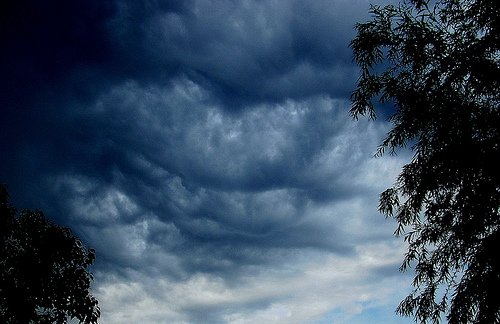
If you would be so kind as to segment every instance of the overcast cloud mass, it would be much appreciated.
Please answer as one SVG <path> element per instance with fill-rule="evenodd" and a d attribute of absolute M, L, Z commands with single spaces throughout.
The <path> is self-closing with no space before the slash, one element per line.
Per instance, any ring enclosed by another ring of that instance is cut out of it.
<path fill-rule="evenodd" d="M 408 154 L 372 158 L 389 125 L 382 119 L 353 121 L 348 114 L 350 95 L 358 75 L 348 44 L 354 36 L 353 24 L 368 19 L 369 0 L 264 1 L 160 1 L 110 0 L 34 1 L 24 0 L 1 3 L 1 65 L 0 181 L 6 183 L 16 206 L 41 209 L 53 220 L 69 227 L 97 252 L 93 290 L 101 305 L 101 323 L 405 323 L 393 311 L 408 289 L 410 276 L 397 272 L 404 250 L 401 240 L 391 237 L 395 225 L 377 213 L 378 193 L 392 184 Z"/>

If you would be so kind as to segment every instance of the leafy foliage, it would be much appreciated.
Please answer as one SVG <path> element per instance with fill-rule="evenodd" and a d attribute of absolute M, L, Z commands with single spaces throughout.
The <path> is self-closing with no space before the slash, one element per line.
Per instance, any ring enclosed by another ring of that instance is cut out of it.
<path fill-rule="evenodd" d="M 94 250 L 86 248 L 78 238 L 74 237 L 69 229 L 55 225 L 47 220 L 42 212 L 38 211 L 26 210 L 19 212 L 9 204 L 7 191 L 0 185 L 0 323 L 66 323 L 68 319 L 76 319 L 84 323 L 96 323 L 100 313 L 96 299 L 88 293 L 93 276 L 86 269 L 94 262 L 95 256 Z"/>
<path fill-rule="evenodd" d="M 355 60 L 361 69 L 361 75 L 352 97 L 353 102 L 351 112 L 355 119 L 364 114 L 376 119 L 375 102 L 392 103 L 396 109 L 389 119 L 393 126 L 377 152 L 382 155 L 388 149 L 391 153 L 409 144 L 415 153 L 411 162 L 404 166 L 394 186 L 381 194 L 379 208 L 381 212 L 396 219 L 399 225 L 395 234 L 403 235 L 409 246 L 401 270 L 415 266 L 414 290 L 398 307 L 397 312 L 423 322 L 438 322 L 445 313 L 449 323 L 500 323 L 500 261 L 496 250 L 500 243 L 500 126 L 500 0 L 448 0 L 436 1 L 414 0 L 405 1 L 398 6 L 372 6 L 373 20 L 356 25 L 358 34 L 351 44 Z"/>

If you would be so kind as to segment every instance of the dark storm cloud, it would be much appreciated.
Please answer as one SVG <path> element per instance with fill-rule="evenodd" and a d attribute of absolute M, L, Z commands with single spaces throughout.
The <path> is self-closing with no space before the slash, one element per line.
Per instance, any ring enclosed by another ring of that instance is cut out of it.
<path fill-rule="evenodd" d="M 347 45 L 353 34 L 352 26 L 364 1 L 55 1 L 22 1 L 2 4 L 1 35 L 5 50 L 0 53 L 2 77 L 0 134 L 1 154 L 0 181 L 7 183 L 18 206 L 41 209 L 58 222 L 67 225 L 99 252 L 96 268 L 102 281 L 100 294 L 119 304 L 123 287 L 127 298 L 165 298 L 163 289 L 180 298 L 169 302 L 184 315 L 160 314 L 170 319 L 199 321 L 205 311 L 218 322 L 250 316 L 251 310 L 262 309 L 285 297 L 290 291 L 262 287 L 258 280 L 284 280 L 312 270 L 307 262 L 333 255 L 339 258 L 360 258 L 359 241 L 376 241 L 381 236 L 369 202 L 375 201 L 382 179 L 393 173 L 397 160 L 367 161 L 384 130 L 384 124 L 350 123 L 347 98 L 356 76 Z M 210 296 L 195 297 L 204 289 L 220 293 L 220 301 L 214 305 Z M 386 276 L 384 264 L 373 266 L 375 276 Z M 240 283 L 246 288 L 241 296 L 230 291 Z M 229 315 L 223 308 L 236 306 L 244 310 Z M 160 321 L 152 312 L 149 322 L 156 323 Z M 360 229 L 366 224 L 373 225 L 370 231 Z M 295 262 L 303 268 L 290 270 Z M 117 316 L 113 322 L 124 322 Z"/>
<path fill-rule="evenodd" d="M 208 93 L 188 80 L 180 80 L 170 88 L 142 88 L 133 83 L 128 83 L 101 97 L 94 105 L 60 118 L 67 129 L 62 143 L 56 144 L 66 153 L 57 164 L 69 169 L 60 176 L 59 171 L 46 175 L 51 178 L 50 187 L 55 188 L 52 205 L 69 200 L 68 206 L 60 206 L 61 211 L 73 205 L 76 217 L 70 222 L 95 229 L 99 236 L 108 236 L 107 227 L 114 229 L 117 221 L 124 225 L 124 241 L 134 225 L 149 217 L 167 225 L 163 230 L 148 230 L 141 244 L 162 246 L 162 240 L 174 231 L 179 239 L 172 248 L 175 254 L 182 255 L 188 251 L 192 257 L 182 261 L 183 271 L 226 271 L 230 268 L 225 261 L 236 267 L 273 261 L 265 249 L 289 249 L 314 248 L 344 253 L 350 253 L 349 240 L 331 224 L 307 222 L 308 205 L 315 202 L 341 200 L 347 195 L 346 190 L 355 191 L 342 176 L 346 168 L 361 164 L 355 136 L 349 133 L 351 127 L 344 123 L 347 117 L 341 108 L 343 103 L 319 98 L 305 102 L 275 106 L 259 106 L 238 115 L 226 115 L 223 110 L 203 103 Z M 130 264 L 130 260 L 115 251 L 124 247 L 117 241 L 99 249 L 117 265 L 144 267 L 141 263 Z M 367 190 L 357 186 L 358 196 Z M 113 241 L 123 238 L 115 234 Z"/>
<path fill-rule="evenodd" d="M 53 87 L 61 87 L 63 92 L 77 92 L 70 95 L 88 95 L 93 82 L 97 89 L 119 79 L 133 79 L 143 82 L 166 82 L 180 73 L 190 76 L 218 93 L 217 97 L 233 109 L 240 109 L 239 103 L 267 100 L 279 101 L 288 98 L 299 98 L 320 93 L 337 96 L 349 94 L 355 71 L 350 63 L 350 52 L 346 46 L 353 33 L 351 24 L 345 24 L 348 16 L 356 16 L 355 5 L 345 6 L 327 1 L 304 2 L 300 1 L 275 2 L 259 1 L 242 4 L 232 1 L 51 1 L 21 1 L 5 5 L 2 34 L 6 50 L 2 54 L 6 76 L 7 94 L 12 103 L 22 103 L 36 93 L 54 91 Z"/>
<path fill-rule="evenodd" d="M 298 99 L 313 95 L 347 96 L 355 74 L 347 45 L 352 33 L 351 24 L 345 17 L 356 16 L 353 4 L 326 2 L 320 1 L 307 4 L 300 1 L 278 2 L 259 1 L 242 4 L 231 1 L 69 1 L 38 1 L 5 2 L 2 12 L 2 39 L 4 43 L 2 54 L 2 144 L 10 153 L 6 163 L 14 169 L 19 148 L 27 142 L 34 143 L 33 138 L 50 143 L 36 143 L 39 151 L 45 146 L 55 146 L 53 138 L 65 133 L 62 117 L 93 103 L 100 94 L 109 90 L 115 84 L 130 80 L 143 84 L 167 84 L 174 78 L 185 76 L 215 94 L 208 99 L 234 110 L 241 110 L 246 104 L 271 101 L 278 102 L 291 98 Z M 93 131 L 79 125 L 84 142 L 86 134 Z"/>
<path fill-rule="evenodd" d="M 355 16 L 355 10 L 325 1 L 306 3 L 299 1 L 276 2 L 260 1 L 241 3 L 233 1 L 195 1 L 187 11 L 158 15 L 143 23 L 143 29 L 133 43 L 142 45 L 137 50 L 148 55 L 147 62 L 162 66 L 177 66 L 179 70 L 187 74 L 217 93 L 217 98 L 232 109 L 239 109 L 242 103 L 263 101 L 278 101 L 288 98 L 300 98 L 321 93 L 335 96 L 348 94 L 355 71 L 350 63 L 350 52 L 347 46 L 353 33 L 351 25 L 341 23 L 349 16 Z"/>

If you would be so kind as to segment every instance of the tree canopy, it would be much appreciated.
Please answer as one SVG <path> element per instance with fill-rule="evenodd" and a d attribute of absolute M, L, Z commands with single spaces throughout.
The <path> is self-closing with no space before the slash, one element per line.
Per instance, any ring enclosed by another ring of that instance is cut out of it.
<path fill-rule="evenodd" d="M 356 25 L 357 35 L 351 43 L 355 61 L 362 72 L 352 96 L 351 114 L 356 118 L 363 114 L 376 119 L 378 102 L 394 104 L 394 111 L 389 118 L 392 128 L 380 145 L 378 153 L 383 155 L 388 149 L 392 154 L 399 148 L 409 145 L 414 153 L 413 159 L 404 166 L 394 185 L 381 194 L 379 208 L 381 212 L 396 219 L 398 224 L 395 234 L 404 236 L 408 249 L 401 267 L 402 271 L 414 266 L 413 292 L 402 301 L 396 312 L 423 322 L 437 322 L 445 316 L 450 323 L 500 323 L 500 262 L 497 248 L 500 244 L 500 127 L 500 0 L 445 0 L 439 1 L 413 0 L 403 2 L 398 5 L 372 6 L 372 19 Z"/>
<path fill-rule="evenodd" d="M 18 212 L 9 202 L 9 196 L 5 188 L 0 185 L 0 323 L 65 323 L 70 319 L 75 319 L 82 323 L 96 323 L 100 313 L 97 301 L 90 293 L 90 285 L 93 278 L 87 268 L 95 261 L 95 251 L 84 246 L 80 240 L 73 235 L 70 229 L 56 225 L 46 219 L 42 211 L 25 210 Z"/>

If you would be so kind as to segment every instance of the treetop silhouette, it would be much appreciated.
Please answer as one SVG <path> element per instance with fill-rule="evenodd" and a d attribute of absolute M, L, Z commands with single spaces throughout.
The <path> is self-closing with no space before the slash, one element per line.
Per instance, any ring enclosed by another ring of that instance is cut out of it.
<path fill-rule="evenodd" d="M 403 235 L 409 247 L 400 270 L 415 266 L 414 290 L 398 307 L 397 312 L 423 322 L 429 321 L 438 322 L 444 313 L 450 323 L 498 323 L 500 319 L 500 259 L 496 250 L 500 243 L 500 173 L 498 169 L 500 162 L 500 0 L 449 0 L 435 1 L 415 0 L 402 2 L 399 6 L 372 6 L 372 20 L 356 25 L 357 35 L 351 43 L 355 61 L 361 69 L 361 75 L 352 97 L 351 112 L 354 118 L 365 115 L 376 119 L 376 102 L 392 103 L 396 109 L 389 119 L 393 126 L 380 146 L 377 154 L 383 154 L 387 150 L 394 154 L 398 148 L 410 145 L 414 153 L 413 159 L 404 166 L 394 186 L 381 193 L 379 210 L 398 221 L 397 235 Z"/>
<path fill-rule="evenodd" d="M 18 212 L 9 202 L 9 196 L 5 187 L 0 185 L 0 323 L 65 323 L 70 319 L 75 319 L 82 323 L 97 323 L 100 313 L 97 300 L 90 294 L 90 287 L 93 276 L 87 269 L 95 261 L 95 250 L 86 248 L 80 240 L 74 236 L 69 228 L 58 226 L 47 220 L 41 211 L 25 210 Z"/>

